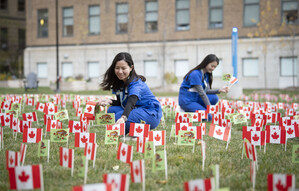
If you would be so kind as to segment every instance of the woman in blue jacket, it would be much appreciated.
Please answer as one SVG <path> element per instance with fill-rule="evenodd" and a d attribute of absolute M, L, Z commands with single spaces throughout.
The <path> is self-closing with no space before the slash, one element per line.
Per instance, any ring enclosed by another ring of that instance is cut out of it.
<path fill-rule="evenodd" d="M 99 105 L 105 105 L 109 104 L 111 105 L 108 109 L 107 113 L 115 113 L 116 124 L 125 123 L 126 129 L 126 134 L 129 133 L 130 123 L 140 123 L 141 120 L 146 122 L 146 124 L 150 124 L 150 128 L 152 129 L 156 128 L 159 124 L 162 114 L 161 104 L 160 103 L 153 94 L 145 82 L 146 78 L 136 73 L 134 67 L 134 63 L 130 54 L 125 52 L 122 52 L 116 55 L 111 65 L 108 69 L 104 75 L 103 82 L 100 84 L 103 90 L 112 90 L 112 94 L 116 94 L 117 100 L 100 101 Z"/>
<path fill-rule="evenodd" d="M 219 60 L 216 55 L 212 54 L 208 54 L 203 60 L 200 64 L 191 70 L 185 75 L 179 91 L 179 104 L 182 109 L 187 112 L 194 112 L 197 110 L 206 110 L 207 105 L 214 105 L 218 102 L 219 98 L 216 94 L 218 94 L 222 92 L 227 93 L 229 89 L 226 85 L 224 88 L 212 90 L 213 77 L 212 73 L 219 64 Z M 208 122 L 213 118 L 209 113 L 208 118 Z"/>

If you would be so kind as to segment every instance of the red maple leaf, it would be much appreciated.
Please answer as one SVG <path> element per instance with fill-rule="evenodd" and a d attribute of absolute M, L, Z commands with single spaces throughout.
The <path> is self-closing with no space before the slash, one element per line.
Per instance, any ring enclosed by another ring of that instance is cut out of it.
<path fill-rule="evenodd" d="M 27 117 L 29 120 L 33 118 L 31 117 L 33 116 L 29 115 Z"/>
<path fill-rule="evenodd" d="M 88 154 L 92 153 L 91 152 L 90 146 L 88 149 Z"/>
<path fill-rule="evenodd" d="M 252 151 L 250 147 L 249 147 L 248 151 L 250 155 L 252 155 Z"/>
<path fill-rule="evenodd" d="M 273 132 L 275 133 L 270 136 L 274 139 L 278 139 L 279 137 L 279 135 L 275 132 Z"/>
<path fill-rule="evenodd" d="M 255 125 L 258 126 L 260 125 L 259 121 L 257 121 Z"/>
<path fill-rule="evenodd" d="M 179 116 L 179 120 L 181 123 L 182 119 L 182 116 Z"/>
<path fill-rule="evenodd" d="M 28 103 L 31 104 L 31 100 L 29 100 Z"/>
<path fill-rule="evenodd" d="M 6 118 L 5 121 L 7 123 L 10 121 L 9 118 Z"/>
<path fill-rule="evenodd" d="M 83 143 L 86 143 L 88 139 L 85 137 L 85 134 L 81 139 L 82 144 Z"/>
<path fill-rule="evenodd" d="M 11 156 L 9 160 L 10 164 L 12 165 L 14 161 L 13 157 Z"/>
<path fill-rule="evenodd" d="M 197 115 L 193 115 L 193 119 L 197 119 Z"/>
<path fill-rule="evenodd" d="M 52 128 L 55 128 L 56 126 L 56 124 L 54 123 L 52 123 Z"/>
<path fill-rule="evenodd" d="M 35 135 L 32 130 L 30 134 L 28 134 L 30 138 L 34 138 L 35 136 Z"/>
<path fill-rule="evenodd" d="M 16 121 L 13 121 L 13 125 L 16 126 Z"/>
<path fill-rule="evenodd" d="M 29 175 L 26 175 L 25 171 L 22 171 L 21 175 L 18 176 L 18 178 L 19 178 L 21 182 L 27 182 L 28 178 L 29 180 Z"/>
<path fill-rule="evenodd" d="M 143 130 L 139 125 L 137 129 L 136 127 L 136 132 L 139 133 L 141 133 Z"/>
<path fill-rule="evenodd" d="M 49 111 L 52 112 L 54 111 L 53 108 L 50 108 Z"/>
<path fill-rule="evenodd" d="M 224 126 L 225 128 L 226 124 L 225 121 L 224 121 L 222 126 Z"/>
<path fill-rule="evenodd" d="M 258 141 L 259 139 L 259 138 L 256 133 L 252 138 L 253 141 Z"/>
<path fill-rule="evenodd" d="M 81 129 L 80 128 L 80 125 L 78 123 L 73 127 L 77 130 Z"/>
<path fill-rule="evenodd" d="M 135 173 L 138 177 L 139 171 L 138 166 L 136 166 L 135 169 Z"/>
<path fill-rule="evenodd" d="M 182 130 L 187 130 L 187 126 L 184 125 L 181 129 Z"/>
<path fill-rule="evenodd" d="M 43 106 L 41 104 L 40 109 L 43 109 Z"/>
<path fill-rule="evenodd" d="M 216 115 L 215 120 L 218 121 L 218 117 Z"/>
<path fill-rule="evenodd" d="M 118 184 L 114 181 L 116 180 L 112 179 L 111 184 L 115 186 L 113 187 L 116 188 L 118 187 Z"/>
<path fill-rule="evenodd" d="M 199 189 L 196 185 L 194 188 L 194 191 L 201 191 L 203 190 Z"/>
<path fill-rule="evenodd" d="M 64 156 L 63 156 L 65 161 L 67 161 L 68 157 L 67 152 L 65 152 Z"/>
<path fill-rule="evenodd" d="M 212 108 L 209 110 L 214 111 L 215 110 L 214 107 L 210 107 Z"/>
<path fill-rule="evenodd" d="M 7 104 L 3 107 L 8 108 L 8 105 Z"/>
<path fill-rule="evenodd" d="M 287 132 L 287 133 L 291 135 L 292 133 L 293 135 L 293 131 L 290 127 Z"/>
<path fill-rule="evenodd" d="M 140 142 L 139 147 L 142 147 L 142 142 Z"/>
<path fill-rule="evenodd" d="M 274 186 L 276 187 L 278 191 L 287 191 L 288 189 L 287 184 L 285 187 L 281 182 L 281 180 L 278 180 L 278 183 Z"/>
<path fill-rule="evenodd" d="M 161 138 L 158 133 L 155 138 L 156 141 L 159 141 Z"/>
<path fill-rule="evenodd" d="M 122 150 L 122 155 L 125 156 L 126 155 L 126 151 L 124 147 Z"/>
<path fill-rule="evenodd" d="M 91 112 L 92 108 L 90 105 L 87 109 L 88 112 Z"/>
<path fill-rule="evenodd" d="M 216 131 L 216 134 L 220 136 L 221 135 L 224 133 L 219 129 Z"/>
<path fill-rule="evenodd" d="M 226 113 L 230 113 L 230 110 L 227 110 Z"/>
<path fill-rule="evenodd" d="M 268 116 L 268 120 L 270 120 L 272 118 L 269 114 Z"/>

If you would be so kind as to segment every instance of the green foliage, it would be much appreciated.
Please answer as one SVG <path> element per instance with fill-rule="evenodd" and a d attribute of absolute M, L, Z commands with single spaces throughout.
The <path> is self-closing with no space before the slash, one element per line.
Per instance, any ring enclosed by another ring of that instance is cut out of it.
<path fill-rule="evenodd" d="M 168 72 L 164 74 L 164 78 L 167 84 L 174 84 L 178 82 L 178 80 L 174 73 L 172 73 Z"/>

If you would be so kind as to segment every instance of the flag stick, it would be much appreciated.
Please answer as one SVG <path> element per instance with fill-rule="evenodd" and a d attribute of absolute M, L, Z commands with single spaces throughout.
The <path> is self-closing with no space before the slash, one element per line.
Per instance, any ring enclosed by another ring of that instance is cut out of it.
<path fill-rule="evenodd" d="M 287 144 L 287 140 L 289 139 L 286 138 L 285 149 L 286 152 Z"/>
<path fill-rule="evenodd" d="M 74 148 L 72 151 L 72 162 L 71 175 L 73 177 L 74 163 Z"/>
<path fill-rule="evenodd" d="M 244 143 L 242 143 L 242 155 L 241 159 L 243 160 L 243 156 L 244 148 Z"/>
<path fill-rule="evenodd" d="M 40 166 L 40 170 L 41 174 L 40 172 L 41 186 L 41 191 L 44 191 L 44 185 L 43 176 L 43 172 L 42 165 L 38 165 Z"/>
<path fill-rule="evenodd" d="M 166 151 L 164 146 L 164 152 L 165 166 L 165 178 L 167 181 L 168 178 L 168 176 L 167 169 L 168 171 L 167 166 L 167 156 Z"/>
<path fill-rule="evenodd" d="M 85 165 L 84 178 L 84 183 L 85 185 L 87 181 L 87 177 L 88 165 L 88 159 L 86 156 L 85 159 L 86 157 L 85 161 Z"/>

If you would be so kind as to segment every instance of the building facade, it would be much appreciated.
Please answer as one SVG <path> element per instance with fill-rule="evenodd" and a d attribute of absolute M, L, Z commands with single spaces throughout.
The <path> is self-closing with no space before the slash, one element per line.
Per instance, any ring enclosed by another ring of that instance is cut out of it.
<path fill-rule="evenodd" d="M 26 26 L 25 15 L 26 17 L 25 10 L 25 0 L 1 0 L 0 3 L 0 76 L 0 80 L 4 80 L 9 79 L 13 77 L 22 77 L 23 71 L 23 58 L 25 46 L 25 30 Z"/>
<path fill-rule="evenodd" d="M 63 81 L 71 78 L 78 78 L 82 77 L 90 83 L 92 87 L 98 88 L 97 84 L 117 53 L 122 51 L 131 52 L 137 73 L 146 76 L 148 85 L 152 88 L 167 87 L 172 83 L 177 89 L 184 76 L 191 69 L 198 65 L 207 54 L 216 54 L 221 61 L 214 73 L 215 87 L 222 86 L 221 77 L 223 73 L 233 73 L 232 60 L 232 28 L 238 28 L 237 61 L 237 68 L 239 83 L 243 88 L 284 88 L 299 85 L 298 70 L 299 41 L 298 34 L 298 0 L 243 0 L 239 1 L 229 0 L 89 0 L 82 1 L 74 0 L 60 1 L 36 0 L 26 0 L 26 28 L 28 32 L 26 33 L 27 45 L 24 56 L 24 73 L 37 72 L 41 86 L 47 86 L 57 80 L 56 45 L 58 35 L 59 54 L 58 71 Z"/>

